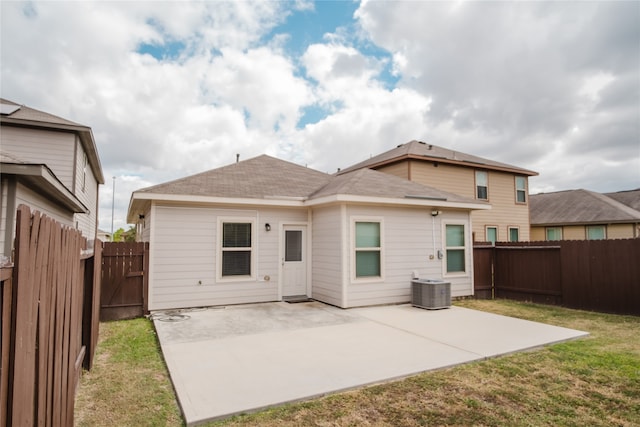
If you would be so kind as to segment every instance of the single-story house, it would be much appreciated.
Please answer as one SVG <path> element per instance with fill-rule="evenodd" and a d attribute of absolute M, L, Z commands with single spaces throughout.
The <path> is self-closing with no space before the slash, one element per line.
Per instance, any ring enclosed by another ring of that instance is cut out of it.
<path fill-rule="evenodd" d="M 640 211 L 636 209 L 640 204 L 640 190 L 627 191 L 603 194 L 582 189 L 530 195 L 531 236 L 532 240 L 546 241 L 561 240 L 587 240 L 633 238 L 640 237 Z"/>
<path fill-rule="evenodd" d="M 137 239 L 150 242 L 148 308 L 152 310 L 276 301 L 292 297 L 308 297 L 343 308 L 372 305 L 409 302 L 412 277 L 442 279 L 451 283 L 451 296 L 473 295 L 473 267 L 470 211 L 477 209 L 489 209 L 490 205 L 369 169 L 338 175 L 331 175 L 268 156 L 263 155 L 223 167 L 133 192 L 128 211 L 128 222 L 137 224 Z"/>

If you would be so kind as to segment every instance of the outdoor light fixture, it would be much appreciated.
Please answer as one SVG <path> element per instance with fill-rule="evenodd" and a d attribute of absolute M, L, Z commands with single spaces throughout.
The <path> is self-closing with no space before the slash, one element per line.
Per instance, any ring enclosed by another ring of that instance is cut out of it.
<path fill-rule="evenodd" d="M 265 229 L 267 232 L 271 231 L 271 227 L 269 223 L 266 223 L 265 225 Z"/>
<path fill-rule="evenodd" d="M 431 214 L 433 217 L 438 216 L 441 212 L 437 210 L 433 210 L 431 213 Z"/>

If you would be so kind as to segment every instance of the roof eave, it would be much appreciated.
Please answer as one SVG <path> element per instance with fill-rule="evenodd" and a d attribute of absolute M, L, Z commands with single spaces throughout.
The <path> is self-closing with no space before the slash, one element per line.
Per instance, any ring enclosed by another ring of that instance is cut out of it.
<path fill-rule="evenodd" d="M 46 194 L 56 202 L 73 212 L 86 214 L 90 213 L 89 209 L 69 190 L 61 183 L 53 173 L 46 165 L 38 164 L 26 164 L 2 163 L 2 174 L 13 175 L 18 177 L 36 189 Z"/>
<path fill-rule="evenodd" d="M 344 194 L 337 194 L 317 198 L 311 200 L 306 203 L 307 206 L 317 206 L 336 203 L 352 203 L 399 206 L 433 207 L 469 210 L 484 210 L 491 209 L 491 205 L 476 203 L 449 201 L 436 198 L 421 198 L 409 197 L 403 198 L 381 197 L 363 196 Z"/>

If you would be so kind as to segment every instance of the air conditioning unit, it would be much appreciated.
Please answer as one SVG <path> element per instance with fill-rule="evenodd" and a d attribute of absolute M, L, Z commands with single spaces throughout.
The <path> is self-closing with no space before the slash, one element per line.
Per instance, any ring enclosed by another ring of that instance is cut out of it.
<path fill-rule="evenodd" d="M 449 308 L 451 305 L 451 283 L 440 280 L 430 279 L 414 279 L 412 282 L 412 297 L 411 302 L 413 306 L 428 309 L 438 309 Z"/>

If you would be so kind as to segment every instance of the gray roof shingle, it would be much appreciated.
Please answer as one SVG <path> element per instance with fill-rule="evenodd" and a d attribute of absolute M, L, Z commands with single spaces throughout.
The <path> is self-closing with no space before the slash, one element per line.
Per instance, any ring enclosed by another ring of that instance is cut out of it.
<path fill-rule="evenodd" d="M 603 194 L 582 189 L 577 190 L 570 190 L 551 193 L 543 193 L 530 196 L 530 221 L 532 225 L 593 224 L 635 222 L 640 222 L 640 212 Z"/>
<path fill-rule="evenodd" d="M 474 200 L 469 199 L 387 174 L 367 169 L 339 175 L 331 175 L 265 155 L 257 157 L 219 168 L 154 186 L 137 190 L 136 193 L 148 193 L 172 195 L 201 196 L 228 198 L 251 198 L 255 199 L 280 198 L 318 199 L 324 197 L 338 195 L 346 195 L 389 198 L 405 198 L 409 197 L 465 203 L 478 203 Z"/>
<path fill-rule="evenodd" d="M 511 165 L 456 151 L 420 141 L 414 140 L 407 143 L 399 145 L 395 148 L 349 167 L 339 172 L 339 174 L 345 173 L 363 168 L 373 168 L 410 158 L 428 161 L 436 161 L 444 163 L 450 163 L 464 166 L 488 169 L 507 171 L 529 176 L 534 176 L 539 174 L 537 172 L 521 168 Z"/>

